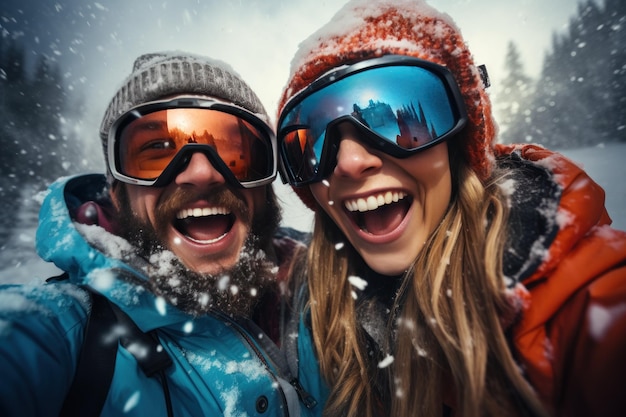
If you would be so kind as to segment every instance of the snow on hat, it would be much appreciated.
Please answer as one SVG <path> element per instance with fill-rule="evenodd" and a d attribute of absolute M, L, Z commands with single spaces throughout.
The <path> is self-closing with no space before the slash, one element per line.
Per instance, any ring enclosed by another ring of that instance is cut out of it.
<path fill-rule="evenodd" d="M 134 62 L 132 72 L 126 79 L 113 97 L 106 110 L 100 128 L 100 136 L 102 141 L 107 168 L 109 172 L 107 153 L 108 137 L 109 130 L 117 118 L 133 107 L 151 101 L 178 94 L 198 95 L 215 97 L 233 103 L 250 111 L 269 124 L 269 118 L 260 100 L 253 91 L 229 65 L 221 61 L 207 57 L 177 51 L 175 52 L 160 52 L 141 55 Z"/>
<path fill-rule="evenodd" d="M 479 68 L 474 64 L 472 56 L 455 23 L 449 16 L 436 10 L 421 0 L 351 0 L 339 10 L 329 22 L 301 43 L 292 61 L 289 79 L 279 101 L 278 110 L 279 114 L 289 100 L 316 79 L 337 67 L 384 55 L 392 54 L 410 56 L 430 61 L 446 67 L 450 70 L 459 86 L 468 112 L 469 122 L 456 143 L 463 144 L 465 155 L 471 166 L 481 179 L 486 179 L 490 174 L 494 160 L 493 147 L 495 143 L 496 127 L 491 114 L 491 104 L 484 85 Z M 307 187 L 293 188 L 308 208 L 315 209 L 315 202 Z"/>

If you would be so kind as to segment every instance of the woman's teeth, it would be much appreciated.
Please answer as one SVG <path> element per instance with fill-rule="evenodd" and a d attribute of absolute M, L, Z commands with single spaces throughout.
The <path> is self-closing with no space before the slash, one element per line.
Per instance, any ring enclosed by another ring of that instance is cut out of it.
<path fill-rule="evenodd" d="M 365 198 L 359 198 L 350 200 L 346 200 L 344 204 L 347 210 L 351 212 L 357 212 L 355 211 L 364 212 L 374 210 L 384 205 L 394 203 L 406 197 L 406 193 L 399 191 L 391 192 L 393 191 L 387 191 L 389 192 L 372 195 Z"/>

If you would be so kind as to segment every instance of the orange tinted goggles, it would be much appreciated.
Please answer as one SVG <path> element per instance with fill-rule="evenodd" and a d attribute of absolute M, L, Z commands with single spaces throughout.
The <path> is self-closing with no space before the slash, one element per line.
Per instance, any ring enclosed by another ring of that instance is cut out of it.
<path fill-rule="evenodd" d="M 129 110 L 114 123 L 109 133 L 108 150 L 109 167 L 115 179 L 131 184 L 149 186 L 166 186 L 186 167 L 194 152 L 202 152 L 229 183 L 246 189 L 270 183 L 276 176 L 276 154 L 275 137 L 269 126 L 254 114 L 237 106 L 215 100 L 185 97 L 178 97 L 170 100 L 150 102 Z"/>

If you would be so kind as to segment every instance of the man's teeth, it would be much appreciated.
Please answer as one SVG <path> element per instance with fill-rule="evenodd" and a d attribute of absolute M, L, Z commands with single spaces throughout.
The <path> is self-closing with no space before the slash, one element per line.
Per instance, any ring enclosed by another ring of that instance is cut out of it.
<path fill-rule="evenodd" d="M 190 208 L 181 210 L 177 213 L 176 217 L 181 220 L 190 217 L 202 217 L 214 215 L 225 215 L 230 213 L 230 211 L 223 207 L 206 207 L 204 208 Z"/>
<path fill-rule="evenodd" d="M 387 192 L 369 196 L 365 198 L 351 199 L 353 200 L 346 200 L 344 204 L 347 210 L 353 212 L 357 211 L 362 212 L 374 210 L 384 205 L 399 201 L 407 196 L 407 194 L 403 192 L 393 192 L 389 191 Z"/>

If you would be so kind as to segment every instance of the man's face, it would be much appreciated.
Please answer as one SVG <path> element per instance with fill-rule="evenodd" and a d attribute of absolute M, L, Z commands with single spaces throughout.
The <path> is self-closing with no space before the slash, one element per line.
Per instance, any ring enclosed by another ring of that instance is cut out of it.
<path fill-rule="evenodd" d="M 173 286 L 170 272 L 159 279 L 158 272 L 150 279 L 163 281 L 154 283 L 159 291 L 172 298 L 184 299 L 187 304 L 203 294 L 212 294 L 225 275 L 232 281 L 225 292 L 236 286 L 263 286 L 262 280 L 268 277 L 254 277 L 258 275 L 267 275 L 267 271 L 255 271 L 260 265 L 253 254 L 266 250 L 278 221 L 278 209 L 268 196 L 268 185 L 246 189 L 230 186 L 202 151 L 191 154 L 187 164 L 181 167 L 170 183 L 162 187 L 141 186 L 117 182 L 110 193 L 118 211 L 121 234 L 142 251 L 142 255 L 153 262 L 152 255 L 162 258 L 161 252 L 166 249 L 176 255 L 178 268 L 176 273 L 183 282 Z M 166 123 L 155 123 L 148 129 L 137 131 L 146 136 L 142 141 L 157 149 L 185 146 L 173 141 Z M 232 297 L 232 294 L 215 294 L 214 299 L 224 296 Z M 151 116 L 144 116 L 146 122 Z"/>
<path fill-rule="evenodd" d="M 152 228 L 161 246 L 173 252 L 187 268 L 196 272 L 215 274 L 234 265 L 250 231 L 254 215 L 264 214 L 266 187 L 243 189 L 229 187 L 224 177 L 213 165 L 204 153 L 196 151 L 169 184 L 163 187 L 151 187 L 125 184 L 128 207 L 118 207 L 130 211 L 132 217 L 144 226 Z M 125 128 L 120 140 L 124 144 L 119 156 L 133 176 L 139 176 L 138 172 L 151 176 L 159 176 L 158 167 L 162 167 L 195 136 L 205 133 L 213 138 L 235 141 L 237 125 L 233 117 L 227 119 L 226 123 L 213 122 L 201 109 L 180 109 L 179 110 L 161 111 L 145 115 Z M 239 147 L 231 145 L 235 150 L 230 153 L 243 154 Z M 234 161 L 236 157 L 229 154 L 228 158 Z"/>

